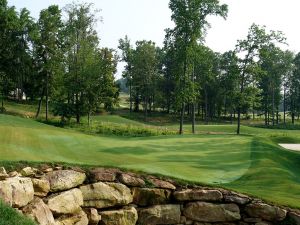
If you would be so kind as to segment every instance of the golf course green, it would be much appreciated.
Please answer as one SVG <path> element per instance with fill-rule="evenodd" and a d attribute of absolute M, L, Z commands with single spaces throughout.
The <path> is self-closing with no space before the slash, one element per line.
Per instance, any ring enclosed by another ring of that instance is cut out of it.
<path fill-rule="evenodd" d="M 279 204 L 300 208 L 300 153 L 285 150 L 276 144 L 279 142 L 288 142 L 293 143 L 299 141 L 300 131 L 274 130 L 242 126 L 243 135 L 234 135 L 235 126 L 230 125 L 198 126 L 196 130 L 210 132 L 212 134 L 185 135 L 181 136 L 177 135 L 145 137 L 95 136 L 86 134 L 68 129 L 59 128 L 43 124 L 33 120 L 7 115 L 0 115 L 0 161 L 60 162 L 98 166 L 109 166 L 123 168 L 168 176 L 189 181 L 228 188 L 258 197 Z M 107 122 L 130 123 L 130 120 L 115 116 L 106 116 Z M 139 123 L 133 121 L 138 127 Z"/>

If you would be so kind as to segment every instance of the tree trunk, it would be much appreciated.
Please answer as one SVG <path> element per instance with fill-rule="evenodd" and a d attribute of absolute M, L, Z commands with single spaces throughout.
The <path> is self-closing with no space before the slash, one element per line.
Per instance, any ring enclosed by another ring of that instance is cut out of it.
<path fill-rule="evenodd" d="M 205 107 L 203 103 L 202 102 L 201 109 L 201 120 L 204 121 L 204 109 Z"/>
<path fill-rule="evenodd" d="M 148 113 L 148 97 L 145 98 L 144 107 L 144 116 L 145 118 L 144 117 L 145 121 L 147 121 Z"/>
<path fill-rule="evenodd" d="M 241 110 L 239 105 L 237 112 L 238 110 L 237 114 L 238 112 L 238 119 L 237 123 L 238 121 L 237 128 L 237 133 L 239 136 L 240 132 L 240 128 L 241 114 Z"/>
<path fill-rule="evenodd" d="M 286 125 L 286 89 L 284 85 L 284 95 L 283 102 L 284 100 L 283 104 L 284 116 L 284 125 Z"/>
<path fill-rule="evenodd" d="M 79 104 L 79 97 L 77 92 L 75 96 L 76 100 L 74 101 L 76 101 L 75 105 L 76 103 L 76 121 L 78 125 L 80 123 L 80 119 Z"/>
<path fill-rule="evenodd" d="M 48 71 L 46 74 L 46 113 L 45 111 L 46 115 L 46 121 L 48 121 L 48 110 L 49 104 L 48 106 L 49 92 L 49 82 Z"/>
<path fill-rule="evenodd" d="M 90 116 L 90 110 L 88 113 L 88 127 L 90 127 L 90 121 L 91 123 Z"/>
<path fill-rule="evenodd" d="M 1 101 L 1 112 L 4 113 L 4 93 L 2 93 L 2 94 L 1 98 L 2 96 Z"/>
<path fill-rule="evenodd" d="M 185 105 L 183 102 L 181 108 L 180 121 L 180 125 L 179 134 L 182 135 L 183 133 L 183 125 L 184 117 Z"/>
<path fill-rule="evenodd" d="M 132 113 L 132 82 L 130 77 L 130 83 L 129 90 L 130 94 L 129 92 L 130 96 L 129 98 L 130 104 L 130 113 Z"/>
<path fill-rule="evenodd" d="M 205 124 L 208 125 L 208 100 L 207 91 L 205 87 Z"/>
<path fill-rule="evenodd" d="M 44 97 L 45 88 L 44 90 L 43 88 L 42 94 L 39 101 L 37 112 L 35 117 L 38 118 L 41 110 L 42 101 Z"/>
<path fill-rule="evenodd" d="M 192 106 L 192 133 L 195 134 L 195 103 L 193 103 Z"/>
<path fill-rule="evenodd" d="M 265 115 L 265 126 L 269 125 L 268 124 L 267 110 L 267 108 L 265 108 L 264 117 Z"/>
<path fill-rule="evenodd" d="M 272 126 L 275 126 L 275 91 L 273 87 L 272 94 Z"/>

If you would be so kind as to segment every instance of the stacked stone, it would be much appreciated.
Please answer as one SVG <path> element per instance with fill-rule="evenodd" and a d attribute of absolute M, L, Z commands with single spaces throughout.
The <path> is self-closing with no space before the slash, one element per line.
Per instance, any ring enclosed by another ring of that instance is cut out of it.
<path fill-rule="evenodd" d="M 87 177 L 85 172 L 79 168 L 63 170 L 62 167 L 37 169 L 27 167 L 18 172 L 12 172 L 7 174 L 4 168 L 0 168 L 0 198 L 9 205 L 42 225 L 135 225 L 237 225 L 268 225 L 285 223 L 300 224 L 300 213 L 296 210 L 274 206 L 238 193 L 226 190 L 201 187 L 184 187 L 177 185 L 172 181 L 161 180 L 151 176 L 141 176 L 137 174 L 123 172 L 117 169 L 110 169 L 100 168 L 89 171 Z"/>

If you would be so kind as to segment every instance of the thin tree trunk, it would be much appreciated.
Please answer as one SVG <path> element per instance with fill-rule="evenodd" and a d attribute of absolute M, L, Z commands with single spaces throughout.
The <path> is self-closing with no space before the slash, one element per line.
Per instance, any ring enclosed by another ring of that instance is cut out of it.
<path fill-rule="evenodd" d="M 147 121 L 148 113 L 148 98 L 146 97 L 144 105 L 144 113 L 145 119 L 144 117 L 145 121 Z"/>
<path fill-rule="evenodd" d="M 272 126 L 275 126 L 275 92 L 273 87 L 272 94 Z"/>
<path fill-rule="evenodd" d="M 205 124 L 208 125 L 208 100 L 207 91 L 205 87 Z"/>
<path fill-rule="evenodd" d="M 49 97 L 49 80 L 48 73 L 47 71 L 46 78 L 46 113 L 45 111 L 46 115 L 46 121 L 48 121 L 48 111 L 49 107 L 48 103 Z"/>
<path fill-rule="evenodd" d="M 4 93 L 2 93 L 2 94 L 1 98 L 2 96 L 1 101 L 1 112 L 4 113 Z"/>
<path fill-rule="evenodd" d="M 77 92 L 75 98 L 76 98 L 75 102 L 76 101 L 75 105 L 76 103 L 76 121 L 78 125 L 80 123 L 80 119 L 79 104 L 79 97 Z"/>
<path fill-rule="evenodd" d="M 180 121 L 180 125 L 179 134 L 182 135 L 183 133 L 183 125 L 184 117 L 185 105 L 186 104 L 182 103 L 181 110 Z"/>
<path fill-rule="evenodd" d="M 38 107 L 37 112 L 35 117 L 38 118 L 41 110 L 41 107 L 45 92 L 45 89 L 43 89 L 42 92 L 38 105 Z"/>
<path fill-rule="evenodd" d="M 129 88 L 130 94 L 129 101 L 130 99 L 130 113 L 132 113 L 132 81 L 130 77 L 130 84 Z"/>
<path fill-rule="evenodd" d="M 265 126 L 269 125 L 268 124 L 267 110 L 267 108 L 265 108 L 264 117 L 265 115 Z"/>
<path fill-rule="evenodd" d="M 90 127 L 90 110 L 88 113 L 88 127 Z"/>
<path fill-rule="evenodd" d="M 192 106 L 192 133 L 195 134 L 195 122 L 196 124 L 195 119 L 195 103 L 193 103 Z"/>
<path fill-rule="evenodd" d="M 238 108 L 238 113 L 237 111 L 238 115 L 238 119 L 237 132 L 238 136 L 240 133 L 240 128 L 241 114 L 241 110 L 239 106 Z"/>
<path fill-rule="evenodd" d="M 284 125 L 286 125 L 286 89 L 284 86 L 284 97 L 283 102 L 284 100 L 283 104 L 284 112 Z"/>
<path fill-rule="evenodd" d="M 192 117 L 192 133 L 195 134 L 195 100 L 194 98 L 191 106 L 193 108 L 191 109 Z M 193 65 L 193 71 L 191 77 L 192 75 L 191 80 L 193 84 L 194 84 L 195 80 L 194 77 L 195 79 L 195 72 L 194 63 Z M 194 85 L 193 86 L 193 92 L 194 90 Z"/>

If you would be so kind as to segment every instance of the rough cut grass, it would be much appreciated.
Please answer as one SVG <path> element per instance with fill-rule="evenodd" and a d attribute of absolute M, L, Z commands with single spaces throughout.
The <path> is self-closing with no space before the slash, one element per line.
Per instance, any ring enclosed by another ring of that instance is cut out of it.
<path fill-rule="evenodd" d="M 1 201 L 0 202 L 0 225 L 36 225 L 33 221 L 25 217 L 12 208 L 6 205 Z"/>
<path fill-rule="evenodd" d="M 226 125 L 220 126 L 196 126 L 203 134 L 199 135 L 142 137 L 128 137 L 106 136 L 100 137 L 88 135 L 68 129 L 57 128 L 28 119 L 5 115 L 0 115 L 0 160 L 12 161 L 55 162 L 62 162 L 91 165 L 111 166 L 160 174 L 189 181 L 221 186 L 243 192 L 252 195 L 280 204 L 300 208 L 300 154 L 282 149 L 275 143 L 280 141 L 291 142 L 299 141 L 300 131 L 273 130 L 242 126 L 243 135 L 237 136 L 232 134 L 235 130 L 235 126 Z M 114 116 L 105 119 L 117 122 L 124 119 Z M 126 123 L 131 121 L 125 119 Z"/>

